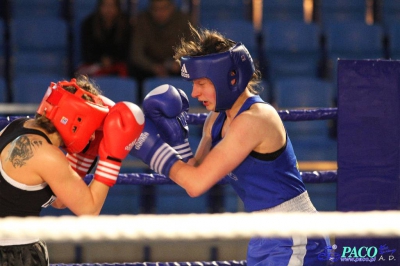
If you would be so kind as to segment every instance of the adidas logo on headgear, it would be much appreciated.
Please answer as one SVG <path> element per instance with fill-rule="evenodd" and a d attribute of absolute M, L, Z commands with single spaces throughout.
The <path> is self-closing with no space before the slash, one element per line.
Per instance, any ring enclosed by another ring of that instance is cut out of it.
<path fill-rule="evenodd" d="M 185 78 L 190 78 L 190 76 L 187 71 L 185 64 L 183 64 L 181 68 L 181 76 Z"/>

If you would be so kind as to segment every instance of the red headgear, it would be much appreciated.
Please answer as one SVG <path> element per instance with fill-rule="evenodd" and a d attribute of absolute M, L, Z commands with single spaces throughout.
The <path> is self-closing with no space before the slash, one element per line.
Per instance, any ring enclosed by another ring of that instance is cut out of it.
<path fill-rule="evenodd" d="M 109 110 L 103 103 L 100 97 L 82 89 L 76 83 L 76 79 L 71 79 L 71 81 L 62 81 L 57 83 L 51 82 L 43 99 L 37 111 L 37 113 L 46 117 L 52 122 L 61 136 L 67 151 L 73 153 L 82 151 L 88 143 L 92 134 L 101 126 Z M 77 90 L 73 92 L 66 91 L 63 87 L 73 87 Z M 83 98 L 84 95 L 89 96 L 94 102 L 88 101 Z"/>

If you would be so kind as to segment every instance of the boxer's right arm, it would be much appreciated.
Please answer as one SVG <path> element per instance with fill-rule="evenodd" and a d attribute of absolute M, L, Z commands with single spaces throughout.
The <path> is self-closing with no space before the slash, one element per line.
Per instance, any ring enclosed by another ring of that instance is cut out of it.
<path fill-rule="evenodd" d="M 130 152 L 130 154 L 140 159 L 150 167 L 150 168 L 158 173 L 168 176 L 171 168 L 176 162 L 182 159 L 178 152 L 169 145 L 163 141 L 159 135 L 155 126 L 150 119 L 146 119 L 144 128 L 139 138 Z"/>

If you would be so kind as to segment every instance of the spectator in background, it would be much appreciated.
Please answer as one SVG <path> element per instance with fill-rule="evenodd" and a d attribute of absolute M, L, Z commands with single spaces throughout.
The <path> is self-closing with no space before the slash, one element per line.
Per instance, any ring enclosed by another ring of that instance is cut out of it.
<path fill-rule="evenodd" d="M 179 44 L 181 38 L 191 36 L 189 26 L 190 16 L 177 8 L 173 0 L 150 0 L 148 9 L 139 13 L 134 23 L 133 34 L 130 50 L 130 54 L 131 74 L 137 79 L 140 84 L 145 78 L 152 77 L 162 77 L 174 75 L 180 75 L 180 69 L 179 65 L 173 58 L 174 52 L 173 47 Z"/>
<path fill-rule="evenodd" d="M 98 0 L 96 10 L 83 21 L 81 27 L 81 43 L 82 63 L 77 70 L 78 74 L 84 74 L 90 76 L 114 75 L 121 76 L 128 76 L 128 64 L 127 60 L 129 53 L 130 34 L 132 30 L 130 25 L 129 16 L 122 11 L 120 0 Z"/>

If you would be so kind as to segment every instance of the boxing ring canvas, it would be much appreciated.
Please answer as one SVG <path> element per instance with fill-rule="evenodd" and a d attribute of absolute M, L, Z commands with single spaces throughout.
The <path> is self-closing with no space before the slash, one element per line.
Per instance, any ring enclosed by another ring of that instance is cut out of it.
<path fill-rule="evenodd" d="M 347 212 L 351 211 L 400 210 L 400 61 L 382 60 L 338 60 L 338 67 L 338 172 L 337 189 L 337 210 Z M 378 247 L 386 245 L 391 250 L 396 249 L 396 260 L 399 261 L 400 239 L 396 238 L 383 239 L 373 238 L 367 239 L 340 239 L 335 242 L 340 247 Z"/>

